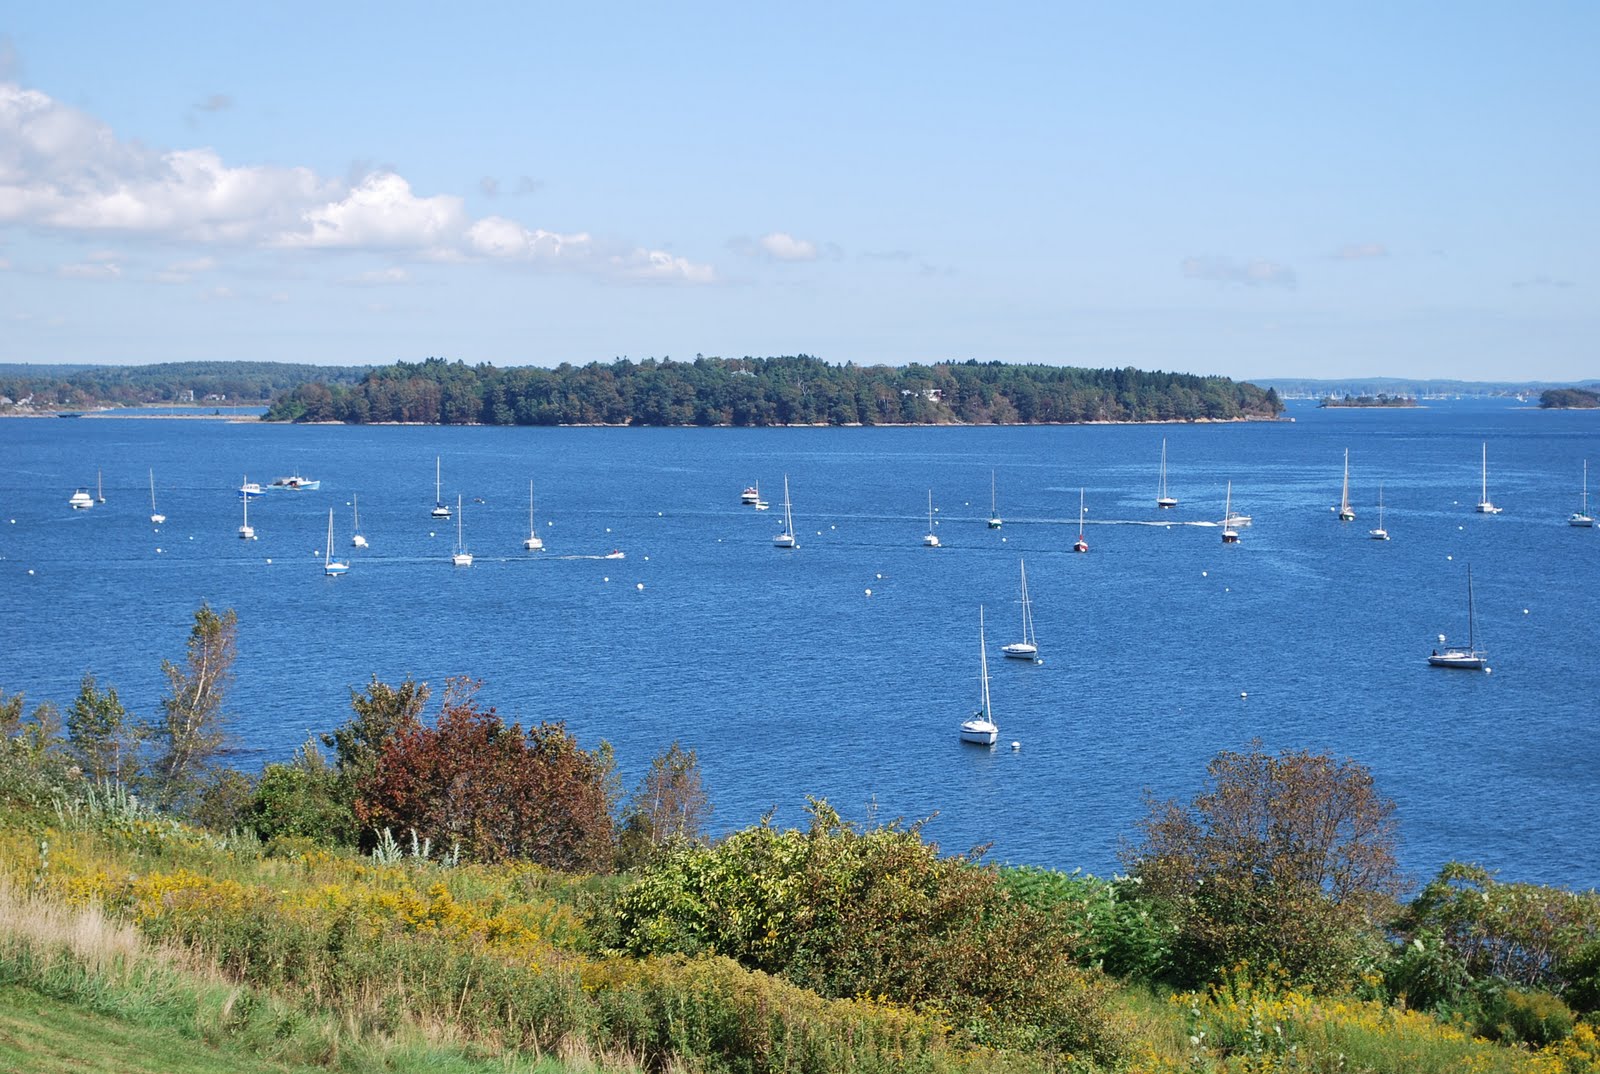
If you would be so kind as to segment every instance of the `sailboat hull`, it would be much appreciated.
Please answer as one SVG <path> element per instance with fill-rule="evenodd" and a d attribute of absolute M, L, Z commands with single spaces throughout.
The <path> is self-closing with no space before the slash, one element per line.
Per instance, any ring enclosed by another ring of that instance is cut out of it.
<path fill-rule="evenodd" d="M 1007 644 L 1002 647 L 1002 652 L 1005 657 L 1014 659 L 1029 660 L 1036 658 L 1038 650 L 1036 645 L 1023 642 Z"/>
<path fill-rule="evenodd" d="M 1583 514 L 1575 514 L 1569 518 L 1568 523 L 1570 527 L 1593 528 L 1595 524 L 1595 520 L 1591 517 Z"/>
<path fill-rule="evenodd" d="M 1175 508 L 1179 502 L 1174 498 L 1159 498 L 1156 502 L 1158 508 L 1165 509 Z"/>
<path fill-rule="evenodd" d="M 959 737 L 963 743 L 983 745 L 994 745 L 998 738 L 998 729 L 996 725 L 989 721 L 981 719 L 973 719 L 965 722 L 961 725 Z"/>
<path fill-rule="evenodd" d="M 1430 666 L 1453 669 L 1472 670 L 1484 670 L 1487 666 L 1487 657 L 1482 654 L 1468 651 L 1452 650 L 1432 655 L 1427 659 Z"/>

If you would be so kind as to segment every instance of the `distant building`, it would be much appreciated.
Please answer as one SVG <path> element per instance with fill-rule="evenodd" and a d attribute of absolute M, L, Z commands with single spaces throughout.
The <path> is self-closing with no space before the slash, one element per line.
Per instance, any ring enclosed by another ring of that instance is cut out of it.
<path fill-rule="evenodd" d="M 225 394 L 211 393 L 204 396 L 204 401 L 211 402 L 217 402 L 226 401 L 227 397 Z M 191 394 L 191 401 L 192 399 L 192 391 Z"/>
<path fill-rule="evenodd" d="M 179 391 L 176 402 L 186 402 L 191 403 L 195 401 L 194 391 L 190 389 Z"/>

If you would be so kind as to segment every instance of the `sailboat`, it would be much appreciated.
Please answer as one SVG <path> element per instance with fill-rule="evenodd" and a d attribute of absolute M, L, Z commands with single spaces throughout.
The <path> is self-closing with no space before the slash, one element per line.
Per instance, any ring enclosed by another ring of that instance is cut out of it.
<path fill-rule="evenodd" d="M 1356 517 L 1349 501 L 1349 453 L 1347 448 L 1345 452 L 1343 486 L 1341 502 L 1338 512 L 1338 520 L 1343 521 L 1352 521 Z"/>
<path fill-rule="evenodd" d="M 1378 527 L 1368 532 L 1371 539 L 1386 541 L 1390 539 L 1388 532 L 1384 527 L 1383 517 L 1384 513 L 1383 498 L 1383 487 L 1380 483 L 1379 501 L 1378 506 L 1379 514 Z"/>
<path fill-rule="evenodd" d="M 533 483 L 530 479 L 529 486 L 529 522 L 530 530 L 528 538 L 524 541 L 523 546 L 526 550 L 542 550 L 544 546 L 542 539 L 538 537 L 534 521 L 534 506 Z"/>
<path fill-rule="evenodd" d="M 441 464 L 440 457 L 436 455 L 436 504 L 431 513 L 431 517 L 438 519 L 448 519 L 451 515 L 450 508 L 442 502 L 441 487 Z M 458 510 L 459 508 L 459 496 L 458 498 Z"/>
<path fill-rule="evenodd" d="M 95 507 L 95 501 L 86 488 L 79 488 L 70 497 L 69 504 L 74 510 L 89 509 Z"/>
<path fill-rule="evenodd" d="M 792 513 L 787 474 L 784 478 L 785 491 L 783 504 L 784 510 L 784 530 L 773 538 L 773 545 L 779 548 L 794 549 L 798 548 L 792 521 Z"/>
<path fill-rule="evenodd" d="M 1031 605 L 1026 582 L 1025 563 L 1019 559 L 1021 579 L 1022 641 L 1004 645 L 1002 649 L 1003 655 L 1008 658 L 1036 660 L 1038 651 L 1031 613 Z"/>
<path fill-rule="evenodd" d="M 464 544 L 462 527 L 463 523 L 460 495 L 456 509 L 456 519 L 458 523 L 458 537 L 452 559 L 453 565 L 457 567 L 471 567 L 473 562 L 473 557 Z"/>
<path fill-rule="evenodd" d="M 993 745 L 998 739 L 998 728 L 993 720 L 990 696 L 982 606 L 980 606 L 980 642 L 981 708 L 960 725 L 960 738 L 962 742 L 984 745 Z"/>
<path fill-rule="evenodd" d="M 248 523 L 248 512 L 249 494 L 241 494 L 241 500 L 243 511 L 243 523 L 238 530 L 239 539 L 250 540 L 255 539 L 255 531 Z M 241 490 L 249 487 L 248 478 L 246 474 Z"/>
<path fill-rule="evenodd" d="M 1483 447 L 1482 478 L 1482 488 L 1481 499 L 1476 508 L 1477 513 L 1492 514 L 1501 513 L 1502 509 L 1494 505 L 1489 499 L 1487 492 L 1487 446 L 1485 441 Z"/>
<path fill-rule="evenodd" d="M 1002 520 L 998 514 L 997 509 L 995 473 L 992 469 L 991 474 L 991 510 L 987 525 L 989 529 L 999 529 L 1002 525 Z"/>
<path fill-rule="evenodd" d="M 1074 552 L 1085 553 L 1090 550 L 1083 531 L 1085 514 L 1084 499 L 1084 490 L 1080 486 L 1080 523 L 1078 536 L 1072 547 Z"/>
<path fill-rule="evenodd" d="M 155 489 L 153 477 L 153 467 L 150 471 L 150 484 L 152 511 L 150 521 L 154 524 L 163 524 L 166 520 L 166 516 L 157 512 L 155 497 Z"/>
<path fill-rule="evenodd" d="M 935 548 L 940 547 L 940 539 L 934 532 L 933 511 L 931 499 L 931 488 L 928 492 L 928 507 L 929 529 L 923 540 L 923 545 L 927 547 L 931 547 Z"/>
<path fill-rule="evenodd" d="M 1582 496 L 1579 511 L 1571 515 L 1568 520 L 1568 526 L 1590 528 L 1594 527 L 1594 519 L 1587 514 L 1587 460 L 1583 464 L 1583 473 Z"/>
<path fill-rule="evenodd" d="M 1167 479 L 1167 449 L 1166 439 L 1163 437 L 1160 474 L 1158 490 L 1157 507 L 1163 509 L 1169 509 L 1175 507 L 1179 501 L 1169 495 Z"/>
<path fill-rule="evenodd" d="M 1487 670 L 1487 652 L 1476 647 L 1475 616 L 1470 564 L 1467 569 L 1468 613 L 1469 636 L 1467 647 L 1447 646 L 1442 649 L 1435 649 L 1428 659 L 1430 666 L 1459 669 Z M 1439 635 L 1441 646 L 1445 641 L 1445 635 Z"/>
<path fill-rule="evenodd" d="M 368 542 L 362 534 L 359 519 L 359 510 L 358 499 L 354 494 L 352 498 L 353 516 L 353 527 L 352 546 L 358 548 L 368 548 Z"/>
<path fill-rule="evenodd" d="M 325 576 L 337 576 L 346 573 L 349 569 L 349 563 L 337 561 L 332 558 L 331 552 L 333 541 L 333 508 L 330 507 L 328 519 L 327 542 L 325 546 Z"/>
<path fill-rule="evenodd" d="M 1239 535 L 1232 522 L 1231 497 L 1231 480 L 1227 485 L 1224 518 L 1222 525 L 1222 540 L 1223 544 L 1239 543 Z"/>
<path fill-rule="evenodd" d="M 106 502 L 103 492 L 103 484 L 101 471 L 97 469 L 97 489 L 96 502 L 102 504 Z"/>

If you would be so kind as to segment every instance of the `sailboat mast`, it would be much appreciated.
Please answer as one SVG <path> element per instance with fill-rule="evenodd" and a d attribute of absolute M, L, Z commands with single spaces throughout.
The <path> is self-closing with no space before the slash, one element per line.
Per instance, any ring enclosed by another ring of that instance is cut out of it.
<path fill-rule="evenodd" d="M 985 719 L 992 720 L 986 653 L 986 644 L 984 626 L 984 615 L 983 608 L 980 604 L 980 662 L 982 689 L 981 694 L 982 713 Z"/>
<path fill-rule="evenodd" d="M 1467 568 L 1467 583 L 1469 599 L 1469 652 L 1476 652 L 1475 631 L 1475 612 L 1470 564 Z"/>
<path fill-rule="evenodd" d="M 1482 446 L 1482 502 L 1488 502 L 1487 489 L 1487 468 L 1486 457 L 1487 447 L 1485 442 Z"/>
<path fill-rule="evenodd" d="M 1159 484 L 1158 501 L 1167 497 L 1167 446 L 1166 439 L 1163 437 Z"/>
<path fill-rule="evenodd" d="M 1345 511 L 1349 509 L 1348 489 L 1349 477 L 1349 468 L 1348 449 L 1345 450 L 1343 483 L 1341 503 L 1341 509 Z"/>
<path fill-rule="evenodd" d="M 325 569 L 331 564 L 331 549 L 333 537 L 333 509 L 330 507 L 328 519 L 328 525 L 327 538 L 325 548 Z"/>

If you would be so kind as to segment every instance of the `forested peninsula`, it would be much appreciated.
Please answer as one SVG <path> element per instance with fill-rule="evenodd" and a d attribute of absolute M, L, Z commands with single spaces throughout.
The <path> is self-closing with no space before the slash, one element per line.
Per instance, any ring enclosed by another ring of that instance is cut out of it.
<path fill-rule="evenodd" d="M 763 358 L 617 361 L 556 368 L 473 366 L 437 358 L 374 368 L 356 383 L 307 382 L 277 397 L 265 420 L 304 422 L 543 425 L 738 426 L 922 424 L 1016 424 L 1273 419 L 1284 409 L 1276 391 L 1222 377 L 1121 369 L 1094 369 L 975 361 L 907 367 L 836 365 L 808 355 Z"/>

